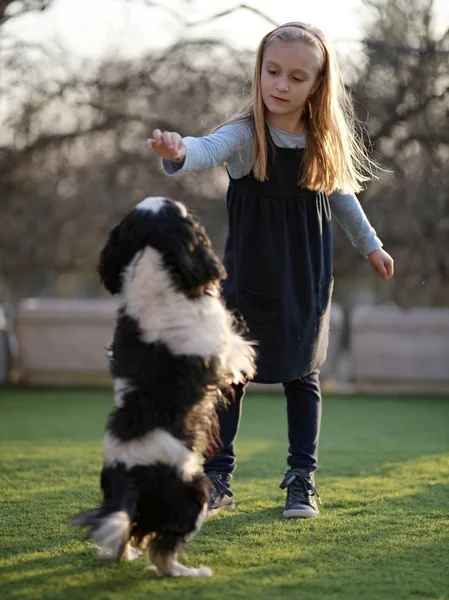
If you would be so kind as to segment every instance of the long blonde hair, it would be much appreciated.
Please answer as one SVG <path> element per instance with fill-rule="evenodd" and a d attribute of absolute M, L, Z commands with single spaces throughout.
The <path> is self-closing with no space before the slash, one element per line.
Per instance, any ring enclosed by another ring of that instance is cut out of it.
<path fill-rule="evenodd" d="M 304 42 L 314 50 L 319 62 L 317 78 L 319 85 L 317 90 L 308 97 L 303 117 L 306 123 L 307 145 L 300 177 L 298 183 L 303 188 L 330 193 L 336 189 L 346 192 L 359 192 L 363 187 L 363 182 L 375 178 L 376 164 L 369 158 L 363 142 L 361 127 L 354 114 L 354 108 L 343 83 L 335 57 L 330 50 L 324 34 L 314 26 L 296 22 L 282 25 L 265 35 L 258 47 L 253 82 L 248 100 L 240 110 L 237 117 L 232 118 L 225 123 L 240 121 L 250 121 L 254 129 L 254 150 L 252 167 L 255 178 L 261 182 L 267 179 L 267 140 L 265 117 L 265 109 L 261 92 L 261 71 L 265 47 L 275 40 Z"/>

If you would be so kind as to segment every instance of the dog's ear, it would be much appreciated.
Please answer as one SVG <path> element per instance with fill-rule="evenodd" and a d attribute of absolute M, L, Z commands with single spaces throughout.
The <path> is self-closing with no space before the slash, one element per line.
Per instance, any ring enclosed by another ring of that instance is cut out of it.
<path fill-rule="evenodd" d="M 106 243 L 100 254 L 100 258 L 98 268 L 98 272 L 102 282 L 106 289 L 113 295 L 120 292 L 122 281 L 121 283 L 122 272 L 125 265 L 124 263 L 125 257 L 119 245 L 120 225 L 116 225 L 110 232 Z"/>
<path fill-rule="evenodd" d="M 190 227 L 190 236 L 185 237 L 179 249 L 178 258 L 178 267 L 183 289 L 188 292 L 207 285 L 209 283 L 226 277 L 226 272 L 223 265 L 213 250 L 211 242 L 203 226 L 195 219 L 189 216 L 188 220 Z"/>
<path fill-rule="evenodd" d="M 185 248 L 179 253 L 178 260 L 179 275 L 181 279 L 183 290 L 188 291 L 203 286 L 211 282 L 225 277 L 226 275 L 224 268 L 221 262 L 210 247 L 206 247 L 201 244 L 197 244 L 192 248 Z"/>

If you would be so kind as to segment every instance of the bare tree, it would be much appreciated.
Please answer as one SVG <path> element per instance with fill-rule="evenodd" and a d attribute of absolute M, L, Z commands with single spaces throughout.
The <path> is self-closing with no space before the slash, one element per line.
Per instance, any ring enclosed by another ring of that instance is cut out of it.
<path fill-rule="evenodd" d="M 161 9 L 168 13 L 176 22 L 181 23 L 183 27 L 190 28 L 214 22 L 221 18 L 240 11 L 247 11 L 260 17 L 275 27 L 280 23 L 272 19 L 265 13 L 261 11 L 255 6 L 245 3 L 240 3 L 228 9 L 218 12 L 213 12 L 209 17 L 198 19 L 192 19 L 187 16 L 191 7 L 194 3 L 190 0 L 180 0 L 181 9 L 179 10 L 171 3 L 164 2 L 163 0 L 129 0 L 132 2 L 139 2 L 149 7 Z"/>
<path fill-rule="evenodd" d="M 373 12 L 373 20 L 368 26 L 364 42 L 367 60 L 353 89 L 353 95 L 362 120 L 367 118 L 375 157 L 386 171 L 381 173 L 379 182 L 370 186 L 364 196 L 367 211 L 376 225 L 387 247 L 396 258 L 396 276 L 388 286 L 379 287 L 378 294 L 390 293 L 390 298 L 405 306 L 417 304 L 444 305 L 449 304 L 449 259 L 447 251 L 449 238 L 449 30 L 437 38 L 433 32 L 433 0 L 369 0 L 368 4 Z M 337 252 L 337 268 L 345 268 L 341 261 Z"/>
<path fill-rule="evenodd" d="M 252 69 L 253 57 L 214 40 L 181 41 L 162 52 L 150 54 L 139 61 L 108 60 L 95 67 L 88 63 L 83 70 L 70 70 L 68 57 L 47 48 L 4 49 L 2 59 L 5 74 L 0 81 L 0 98 L 10 98 L 14 89 L 14 109 L 3 117 L 0 150 L 0 280 L 17 296 L 32 294 L 95 295 L 100 292 L 95 271 L 98 252 L 109 227 L 133 203 L 147 195 L 170 195 L 183 199 L 203 220 L 219 253 L 222 249 L 227 228 L 224 201 L 226 175 L 223 169 L 171 179 L 162 173 L 159 161 L 145 150 L 144 141 L 155 126 L 189 135 L 203 135 L 234 112 L 241 103 Z M 432 31 L 432 0 L 369 0 L 373 15 L 364 40 L 366 59 L 351 90 L 362 120 L 367 121 L 375 157 L 385 167 L 379 182 L 368 187 L 361 200 L 386 245 L 396 258 L 397 274 L 391 285 L 378 287 L 379 300 L 389 297 L 402 304 L 447 304 L 449 289 L 449 267 L 447 253 L 449 224 L 448 57 L 449 33 L 437 38 Z M 338 230 L 336 237 L 335 270 L 339 281 L 367 273 L 367 265 L 347 249 L 347 240 Z M 249 10 L 242 3 L 231 10 Z M 189 28 L 200 21 L 191 19 Z"/>
<path fill-rule="evenodd" d="M 18 60 L 17 52 L 11 53 L 8 72 L 13 73 L 5 86 L 17 85 L 16 103 L 3 122 L 5 141 L 0 148 L 0 271 L 15 295 L 40 294 L 68 294 L 95 295 L 99 290 L 95 269 L 99 250 L 109 228 L 131 204 L 148 195 L 171 195 L 182 199 L 202 218 L 219 252 L 223 244 L 226 228 L 224 197 L 225 174 L 221 172 L 185 176 L 180 180 L 162 174 L 159 160 L 145 149 L 145 140 L 155 126 L 178 131 L 184 135 L 200 135 L 208 131 L 227 115 L 232 114 L 241 102 L 242 88 L 248 73 L 248 56 L 212 40 L 180 43 L 159 54 L 153 54 L 138 61 L 109 61 L 83 73 L 69 73 L 63 67 L 65 56 L 42 53 Z"/>
<path fill-rule="evenodd" d="M 162 52 L 150 54 L 138 61 L 108 60 L 94 68 L 87 63 L 84 69 L 70 70 L 70 59 L 60 50 L 22 44 L 5 47 L 2 54 L 3 70 L 7 74 L 0 82 L 0 98 L 9 99 L 14 88 L 14 104 L 1 123 L 4 135 L 0 144 L 0 220 L 0 294 L 2 280 L 13 295 L 44 294 L 96 294 L 99 290 L 95 269 L 99 249 L 109 227 L 134 202 L 150 194 L 179 196 L 202 218 L 219 253 L 223 245 L 226 228 L 224 197 L 225 173 L 190 174 L 180 180 L 162 175 L 160 163 L 144 146 L 145 140 L 155 126 L 178 131 L 184 135 L 202 135 L 234 112 L 242 101 L 242 89 L 250 73 L 248 55 L 215 40 L 201 39 L 194 42 L 183 40 Z M 242 4 L 228 11 L 210 16 L 211 21 L 236 10 L 248 10 L 270 21 L 256 8 Z M 36 2 L 22 2 L 21 10 L 45 9 L 51 0 Z M 162 3 L 181 22 L 186 11 L 176 12 L 170 4 Z"/>
<path fill-rule="evenodd" d="M 51 4 L 52 0 L 0 0 L 0 26 L 10 19 L 24 14 L 31 11 L 44 11 Z"/>

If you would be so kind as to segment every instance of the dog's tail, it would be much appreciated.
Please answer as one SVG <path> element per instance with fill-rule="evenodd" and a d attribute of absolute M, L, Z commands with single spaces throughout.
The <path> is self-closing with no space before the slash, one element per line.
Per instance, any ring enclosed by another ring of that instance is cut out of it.
<path fill-rule="evenodd" d="M 124 476 L 121 468 L 105 467 L 102 473 L 102 486 L 106 500 L 100 508 L 79 513 L 72 517 L 68 523 L 69 526 L 78 526 L 90 528 L 86 536 L 96 544 L 98 556 L 107 560 L 116 561 L 120 559 L 130 538 L 132 526 L 137 509 L 137 502 L 138 498 L 135 486 L 131 484 L 128 476 Z"/>
<path fill-rule="evenodd" d="M 77 514 L 69 521 L 69 525 L 74 526 L 91 527 L 87 537 L 96 544 L 98 556 L 107 560 L 116 561 L 120 559 L 123 554 L 130 535 L 132 521 L 128 512 L 124 510 L 108 512 L 101 508 Z"/>

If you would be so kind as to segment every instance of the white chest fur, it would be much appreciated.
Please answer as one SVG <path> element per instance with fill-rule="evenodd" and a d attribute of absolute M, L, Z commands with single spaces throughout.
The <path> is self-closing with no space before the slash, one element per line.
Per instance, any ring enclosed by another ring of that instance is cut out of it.
<path fill-rule="evenodd" d="M 123 298 L 124 311 L 137 321 L 141 329 L 143 341 L 147 343 L 164 342 L 174 355 L 193 355 L 205 357 L 216 356 L 232 374 L 233 379 L 238 380 L 241 376 L 236 372 L 245 371 L 250 377 L 253 371 L 254 348 L 232 330 L 232 318 L 218 297 L 206 295 L 191 300 L 175 289 L 170 276 L 165 269 L 160 253 L 153 248 L 147 247 L 127 268 L 124 275 Z"/>

